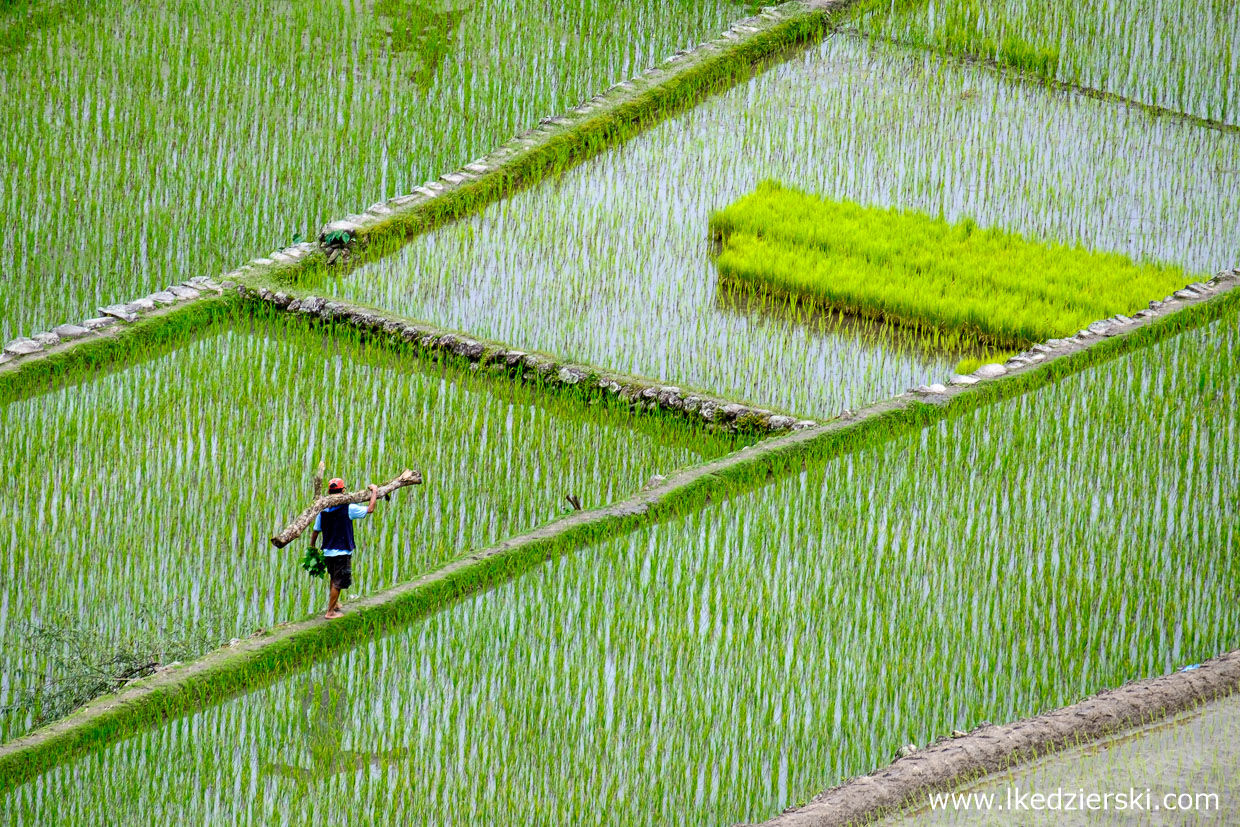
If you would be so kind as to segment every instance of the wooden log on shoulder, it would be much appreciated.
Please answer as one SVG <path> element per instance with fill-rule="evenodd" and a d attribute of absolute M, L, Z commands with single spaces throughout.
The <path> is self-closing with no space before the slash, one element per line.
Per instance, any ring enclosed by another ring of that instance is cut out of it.
<path fill-rule="evenodd" d="M 358 491 L 317 497 L 312 504 L 281 532 L 269 540 L 276 549 L 284 547 L 301 535 L 305 530 L 311 526 L 315 517 L 325 509 L 341 505 L 368 502 L 370 497 L 369 489 Z M 400 476 L 378 487 L 377 497 L 382 498 L 403 487 L 422 484 L 423 480 L 421 472 L 407 469 Z"/>

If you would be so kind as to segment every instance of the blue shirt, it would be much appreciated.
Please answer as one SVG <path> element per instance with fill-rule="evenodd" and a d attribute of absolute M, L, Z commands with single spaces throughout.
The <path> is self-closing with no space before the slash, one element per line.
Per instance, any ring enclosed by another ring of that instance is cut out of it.
<path fill-rule="evenodd" d="M 367 506 L 359 504 L 348 504 L 348 513 L 351 520 L 355 521 L 363 519 L 368 516 Z M 323 556 L 330 557 L 352 554 L 349 550 L 335 549 L 329 549 L 323 548 Z M 321 515 L 316 515 L 313 527 L 314 531 L 321 531 Z M 338 506 L 324 510 L 327 511 L 334 511 L 343 506 Z"/>

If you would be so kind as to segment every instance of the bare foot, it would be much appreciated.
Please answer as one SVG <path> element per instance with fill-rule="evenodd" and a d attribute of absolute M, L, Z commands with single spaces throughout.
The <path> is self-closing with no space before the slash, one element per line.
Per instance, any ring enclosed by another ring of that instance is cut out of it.
<path fill-rule="evenodd" d="M 328 612 L 324 615 L 325 619 L 337 619 L 344 616 L 343 611 L 337 609 Z"/>

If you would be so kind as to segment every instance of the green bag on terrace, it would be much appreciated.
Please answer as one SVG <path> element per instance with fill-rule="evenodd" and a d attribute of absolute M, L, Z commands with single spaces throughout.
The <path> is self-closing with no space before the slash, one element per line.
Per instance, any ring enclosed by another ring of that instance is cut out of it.
<path fill-rule="evenodd" d="M 301 563 L 302 568 L 312 577 L 322 577 L 326 572 L 326 559 L 321 549 L 310 545 L 306 550 Z"/>

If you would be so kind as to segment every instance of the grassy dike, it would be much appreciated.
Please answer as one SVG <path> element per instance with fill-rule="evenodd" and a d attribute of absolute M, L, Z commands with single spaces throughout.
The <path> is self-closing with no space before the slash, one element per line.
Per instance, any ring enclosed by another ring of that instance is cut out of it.
<path fill-rule="evenodd" d="M 133 684 L 116 695 L 101 697 L 62 720 L 0 746 L 0 788 L 10 789 L 83 753 L 272 681 L 302 667 L 307 661 L 333 654 L 431 613 L 449 603 L 511 579 L 557 555 L 757 488 L 775 478 L 913 432 L 927 425 L 1030 392 L 1101 363 L 1240 311 L 1240 292 L 1234 279 L 1211 298 L 1186 299 L 1176 310 L 1088 340 L 998 378 L 948 389 L 942 394 L 904 394 L 811 429 L 796 432 L 685 470 L 619 504 L 571 515 L 525 534 L 468 555 L 417 579 L 353 603 L 351 614 L 330 623 L 317 618 L 285 624 Z"/>
<path fill-rule="evenodd" d="M 495 151 L 413 193 L 374 205 L 366 212 L 327 225 L 320 241 L 337 238 L 365 254 L 351 256 L 349 267 L 392 253 L 413 236 L 476 213 L 491 203 L 577 165 L 683 111 L 707 97 L 738 84 L 793 49 L 815 42 L 831 30 L 831 14 L 847 9 L 853 0 L 810 2 L 793 0 L 735 24 L 725 35 L 669 60 L 514 138 Z M 296 277 L 302 271 L 288 271 L 283 275 Z"/>
<path fill-rule="evenodd" d="M 120 324 L 102 330 L 87 338 L 64 343 L 33 357 L 28 357 L 0 366 L 0 406 L 73 384 L 91 381 L 103 374 L 125 369 L 140 361 L 150 361 L 183 345 L 215 324 L 240 318 L 245 303 L 235 293 L 216 296 L 208 296 L 152 312 L 131 324 Z"/>
<path fill-rule="evenodd" d="M 1032 83 L 1138 109 L 1152 115 L 1177 119 L 1197 126 L 1229 133 L 1240 132 L 1234 116 L 1212 117 L 1185 109 L 1184 88 L 1179 89 L 1180 104 L 1168 100 L 1167 106 L 1110 89 L 1095 88 L 1082 82 L 1081 30 L 1088 28 L 1091 48 L 1107 51 L 1118 47 L 1106 22 L 1099 19 L 1084 25 L 1090 13 L 1099 13 L 1099 4 L 1076 4 L 1064 9 L 1065 17 L 1036 13 L 1024 20 L 1012 20 L 1004 3 L 993 4 L 979 20 L 980 7 L 976 0 L 950 0 L 937 4 L 932 32 L 918 16 L 930 6 L 929 0 L 857 0 L 849 27 L 837 29 L 842 33 L 983 65 Z M 1109 16 L 1131 14 L 1132 26 L 1125 26 L 1124 54 L 1113 54 L 1121 63 L 1111 69 L 1122 87 L 1126 79 L 1151 67 L 1134 65 L 1134 39 L 1144 39 L 1150 14 L 1160 10 L 1136 5 L 1125 9 L 1123 0 L 1108 0 L 1104 7 Z M 1204 74 L 1185 61 L 1186 56 L 1214 54 L 1213 43 L 1192 40 L 1188 26 L 1171 41 L 1163 41 L 1162 49 L 1189 78 Z M 1189 12 L 1212 19 L 1198 21 L 1197 32 L 1229 31 L 1225 14 L 1228 4 L 1216 3 L 1212 14 L 1201 7 Z M 904 22 L 904 33 L 896 33 Z"/>
<path fill-rule="evenodd" d="M 1118 93 L 1057 79 L 1048 65 L 1014 61 L 991 41 L 985 41 L 980 45 L 967 48 L 945 47 L 873 32 L 867 32 L 851 27 L 837 27 L 837 33 L 879 43 L 936 54 L 943 57 L 983 67 L 1015 80 L 1136 110 L 1155 117 L 1165 118 L 1228 134 L 1240 134 L 1240 125 L 1205 117 L 1128 97 Z"/>

